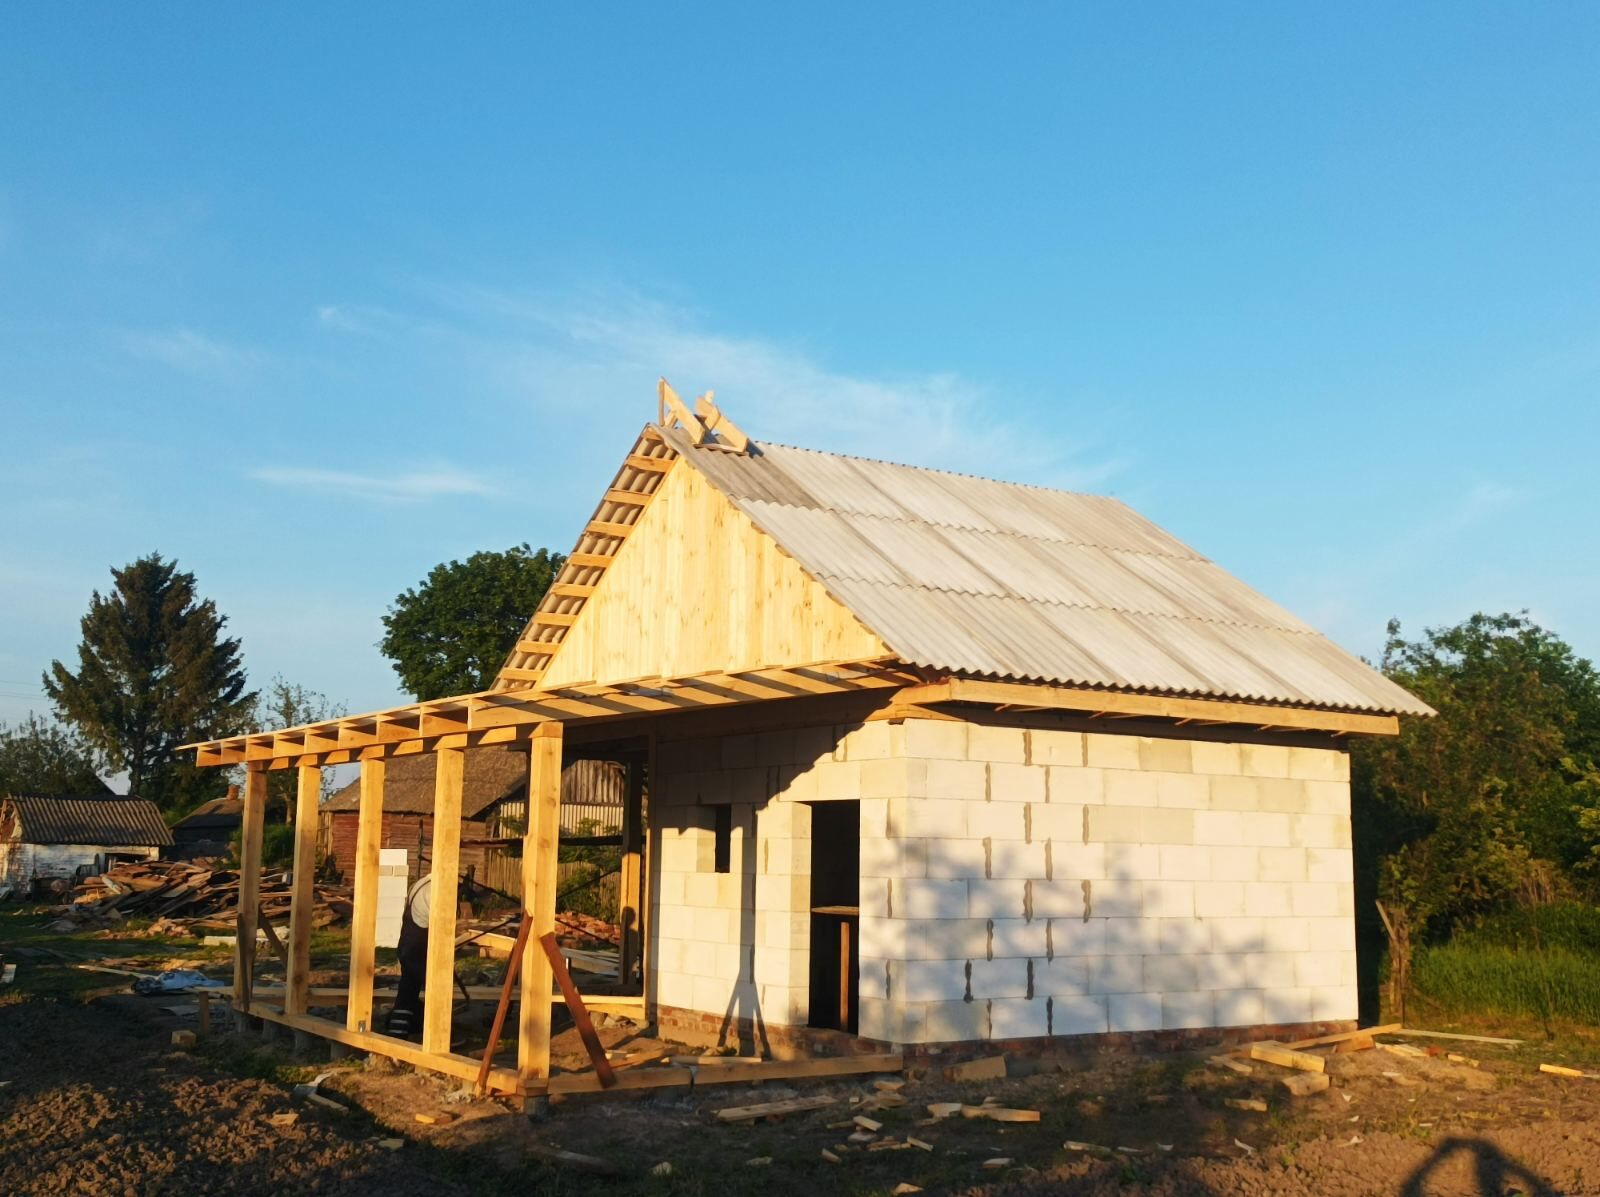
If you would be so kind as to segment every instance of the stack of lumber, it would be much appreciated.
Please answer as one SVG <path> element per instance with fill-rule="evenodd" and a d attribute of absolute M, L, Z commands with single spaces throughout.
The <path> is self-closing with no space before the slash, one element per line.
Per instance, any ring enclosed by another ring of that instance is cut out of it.
<path fill-rule="evenodd" d="M 76 889 L 73 903 L 59 910 L 65 920 L 79 926 L 111 923 L 132 916 L 171 920 L 196 933 L 233 930 L 238 912 L 239 873 L 208 861 L 124 862 L 100 875 L 86 878 Z M 281 923 L 290 915 L 291 895 L 287 872 L 263 873 L 260 884 L 260 908 L 268 921 Z M 348 888 L 317 885 L 313 925 L 319 927 L 348 920 L 354 906 Z"/>

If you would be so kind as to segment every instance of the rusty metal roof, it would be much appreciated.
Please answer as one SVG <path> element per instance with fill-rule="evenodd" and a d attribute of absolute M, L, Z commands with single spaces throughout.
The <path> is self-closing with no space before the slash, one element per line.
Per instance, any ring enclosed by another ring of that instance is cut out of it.
<path fill-rule="evenodd" d="M 755 446 L 750 456 L 696 448 L 681 431 L 668 430 L 665 439 L 907 663 L 973 675 L 1072 685 L 1400 714 L 1432 714 L 1431 709 L 1356 657 L 1117 500 L 770 444 Z"/>
<path fill-rule="evenodd" d="M 4 800 L 13 807 L 20 826 L 20 842 L 37 844 L 78 844 L 108 846 L 171 846 L 173 839 L 155 804 L 148 800 L 129 797 L 60 797 L 29 795 L 11 795 Z"/>

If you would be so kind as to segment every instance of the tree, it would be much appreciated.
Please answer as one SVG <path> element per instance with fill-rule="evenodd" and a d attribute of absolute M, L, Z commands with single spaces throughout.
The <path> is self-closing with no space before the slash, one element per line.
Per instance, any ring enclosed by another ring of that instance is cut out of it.
<path fill-rule="evenodd" d="M 1382 901 L 1397 997 L 1403 994 L 1412 947 L 1500 904 L 1546 901 L 1574 885 L 1574 870 L 1592 856 L 1600 815 L 1583 815 L 1595 805 L 1595 751 L 1600 742 L 1600 674 L 1558 637 L 1522 615 L 1478 613 L 1454 628 L 1427 628 L 1419 641 L 1404 640 L 1397 621 L 1390 621 L 1382 671 L 1438 710 L 1438 718 L 1405 720 L 1398 738 L 1369 738 L 1354 745 L 1352 765 L 1353 818 L 1367 894 Z"/>
<path fill-rule="evenodd" d="M 347 713 L 344 705 L 335 703 L 324 694 L 290 682 L 278 673 L 255 698 L 249 724 L 251 732 L 262 732 L 298 726 L 338 717 Z M 268 773 L 266 807 L 268 813 L 282 805 L 285 822 L 292 822 L 297 794 L 297 779 L 293 770 L 282 770 Z M 326 800 L 334 788 L 334 771 L 325 768 L 322 772 L 322 799 Z"/>
<path fill-rule="evenodd" d="M 218 771 L 201 771 L 178 754 L 178 745 L 246 731 L 257 695 L 246 691 L 238 640 L 222 636 L 226 621 L 211 600 L 197 598 L 195 577 L 154 553 L 112 572 L 115 588 L 105 597 L 95 590 L 83 620 L 76 673 L 55 660 L 43 683 L 60 716 L 75 727 L 108 768 L 127 773 L 129 792 L 154 800 L 165 811 L 178 812 L 220 792 L 227 779 Z"/>
<path fill-rule="evenodd" d="M 99 795 L 111 792 L 96 772 L 93 752 L 79 734 L 31 714 L 15 728 L 0 723 L 0 794 Z"/>
<path fill-rule="evenodd" d="M 501 552 L 480 550 L 464 562 L 452 561 L 434 567 L 421 585 L 398 595 L 383 621 L 386 631 L 378 647 L 391 661 L 405 688 L 421 702 L 488 688 L 564 562 L 564 556 L 542 548 L 535 552 L 525 543 Z"/>

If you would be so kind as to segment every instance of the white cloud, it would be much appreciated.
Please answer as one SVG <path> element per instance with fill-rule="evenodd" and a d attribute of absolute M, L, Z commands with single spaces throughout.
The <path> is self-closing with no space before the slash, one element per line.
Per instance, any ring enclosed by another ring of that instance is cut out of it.
<path fill-rule="evenodd" d="M 451 496 L 489 496 L 497 493 L 495 488 L 479 477 L 454 467 L 437 467 L 392 474 L 376 475 L 347 471 L 297 467 L 266 467 L 249 471 L 249 476 L 259 481 L 286 488 L 344 495 L 367 500 L 394 502 L 422 501 Z"/>
<path fill-rule="evenodd" d="M 124 333 L 121 338 L 123 346 L 135 356 L 162 364 L 181 372 L 213 378 L 236 375 L 254 368 L 263 360 L 260 354 L 204 335 L 186 327 L 167 330 L 149 330 Z"/>
<path fill-rule="evenodd" d="M 343 304 L 325 305 L 316 313 L 321 324 L 356 335 L 430 344 L 462 368 L 477 370 L 504 391 L 534 399 L 546 419 L 577 411 L 586 423 L 612 416 L 622 424 L 655 417 L 654 380 L 664 375 L 686 399 L 711 388 L 730 417 L 759 439 L 1059 486 L 1094 488 L 1124 470 L 1127 461 L 1086 439 L 1008 417 L 1012 405 L 982 384 L 952 372 L 858 373 L 833 367 L 802 346 L 770 338 L 707 331 L 698 312 L 618 290 L 553 296 L 464 286 L 436 286 L 425 291 L 434 310 L 425 315 Z M 1101 407 L 1084 399 L 1085 411 Z"/>

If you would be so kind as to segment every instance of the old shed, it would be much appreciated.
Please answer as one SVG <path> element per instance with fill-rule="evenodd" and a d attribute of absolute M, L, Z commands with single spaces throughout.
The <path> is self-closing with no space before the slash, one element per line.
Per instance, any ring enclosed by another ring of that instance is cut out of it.
<path fill-rule="evenodd" d="M 156 859 L 174 841 L 156 806 L 147 800 L 107 795 L 89 796 L 10 795 L 0 800 L 0 883 L 25 893 L 43 883 L 70 881 L 80 869 L 100 872 L 112 861 Z"/>
<path fill-rule="evenodd" d="M 433 925 L 451 928 L 461 849 L 441 832 L 463 819 L 462 753 L 485 743 L 527 746 L 532 814 L 521 858 L 528 920 L 536 936 L 552 927 L 561 763 L 610 760 L 627 770 L 622 913 L 640 1000 L 663 1031 L 774 1056 L 804 1054 L 820 1041 L 883 1053 L 909 1046 L 1225 1033 L 1258 1026 L 1347 1029 L 1357 1016 L 1347 743 L 1352 735 L 1394 735 L 1399 715 L 1430 715 L 1426 705 L 1119 501 L 752 441 L 705 397 L 691 410 L 663 383 L 661 415 L 634 444 L 491 690 L 197 747 L 200 764 L 300 769 L 303 802 L 312 802 L 321 767 L 362 761 L 361 842 L 376 842 L 387 761 L 436 753 Z M 312 1016 L 300 956 L 281 1002 L 242 999 L 248 1012 L 375 1050 L 404 1051 L 370 1033 L 371 967 L 358 854 L 356 928 L 346 1022 Z M 490 1083 L 525 1095 L 595 1087 L 604 1077 L 549 1072 L 552 967 L 536 952 L 523 959 L 517 1056 Z M 449 1053 L 449 1009 L 430 1005 L 418 1063 L 447 1072 L 469 1066 Z M 449 948 L 429 960 L 432 984 L 449 984 Z M 622 1085 L 665 1084 L 664 1073 L 631 1073 Z"/>

